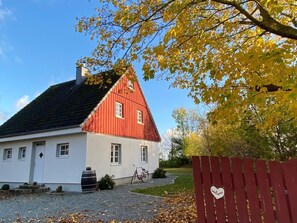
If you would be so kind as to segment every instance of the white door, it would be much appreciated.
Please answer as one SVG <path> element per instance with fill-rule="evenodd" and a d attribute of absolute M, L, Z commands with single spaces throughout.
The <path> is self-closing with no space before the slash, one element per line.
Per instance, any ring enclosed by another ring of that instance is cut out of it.
<path fill-rule="evenodd" d="M 35 158 L 35 164 L 34 169 L 33 182 L 42 183 L 43 183 L 43 176 L 44 168 L 45 150 L 45 146 L 43 145 L 38 145 L 37 147 L 36 145 Z"/>

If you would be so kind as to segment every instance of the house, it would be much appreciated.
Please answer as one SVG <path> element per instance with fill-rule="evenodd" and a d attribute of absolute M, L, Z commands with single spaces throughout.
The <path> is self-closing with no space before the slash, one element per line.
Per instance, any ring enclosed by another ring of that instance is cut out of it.
<path fill-rule="evenodd" d="M 151 173 L 158 167 L 158 145 L 160 141 L 160 137 L 152 116 L 134 72 L 133 68 L 129 68 L 124 75 L 119 75 L 112 71 L 101 73 L 99 77 L 104 80 L 103 85 L 91 85 L 85 84 L 86 74 L 88 70 L 84 67 L 76 67 L 76 80 L 74 80 L 51 86 L 33 101 L 0 126 L 0 186 L 6 183 L 16 186 L 26 182 L 35 182 L 44 184 L 54 189 L 61 184 L 64 190 L 73 191 L 80 191 L 81 173 L 89 166 L 96 170 L 98 180 L 106 174 L 113 175 L 117 184 L 128 182 L 135 171 L 135 167 L 143 167 Z M 131 81 L 129 77 L 135 77 L 135 81 Z"/>

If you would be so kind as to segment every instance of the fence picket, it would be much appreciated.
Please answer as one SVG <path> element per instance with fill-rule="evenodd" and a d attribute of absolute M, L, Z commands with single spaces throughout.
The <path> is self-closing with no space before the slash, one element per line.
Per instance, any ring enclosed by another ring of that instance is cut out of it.
<path fill-rule="evenodd" d="M 273 188 L 275 204 L 278 222 L 282 223 L 283 222 L 290 222 L 289 211 L 288 213 L 289 206 L 288 208 L 285 192 L 286 188 L 284 186 L 282 174 L 282 168 L 280 162 L 270 161 L 269 164 L 270 174 L 271 184 Z"/>
<path fill-rule="evenodd" d="M 228 223 L 236 223 L 238 222 L 237 219 L 235 202 L 234 197 L 234 190 L 233 186 L 231 168 L 230 163 L 230 159 L 225 157 L 221 158 L 222 179 L 225 191 L 225 195 L 226 209 Z"/>
<path fill-rule="evenodd" d="M 256 182 L 254 171 L 254 163 L 253 161 L 249 159 L 245 159 L 244 161 L 243 159 L 244 172 L 244 176 L 246 188 L 247 196 L 249 203 L 249 211 L 250 219 L 252 223 L 261 223 L 261 218 L 259 204 L 259 196 L 257 191 Z"/>
<path fill-rule="evenodd" d="M 212 180 L 213 184 L 211 184 L 217 188 L 224 188 L 222 184 L 221 176 L 220 165 L 218 157 L 212 157 L 210 158 L 212 170 Z M 215 199 L 216 212 L 217 220 L 218 223 L 226 223 L 226 218 L 225 220 L 226 215 L 225 214 L 224 201 L 224 197 L 223 197 L 219 199 Z"/>
<path fill-rule="evenodd" d="M 291 218 L 293 223 L 297 223 L 297 192 L 296 188 L 297 182 L 297 167 L 296 163 L 284 163 L 283 165 L 282 163 L 283 173 L 287 190 L 287 194 L 289 202 Z"/>
<path fill-rule="evenodd" d="M 268 222 L 267 223 L 275 221 L 275 217 L 273 207 L 272 199 L 270 191 L 270 185 L 268 176 L 267 171 L 267 166 L 265 161 L 261 160 L 257 160 L 255 161 L 256 167 L 256 177 L 259 190 L 261 204 L 261 208 L 263 213 L 264 222 Z"/>
<path fill-rule="evenodd" d="M 211 223 L 215 222 L 215 208 L 213 200 L 213 196 L 210 191 L 211 183 L 212 185 L 211 178 L 211 172 L 210 168 L 209 157 L 201 157 L 202 170 L 203 174 L 202 173 L 203 186 L 205 201 L 206 209 L 207 213 L 207 222 Z"/>
<path fill-rule="evenodd" d="M 203 192 L 202 187 L 203 189 L 202 182 L 202 175 L 200 159 L 199 157 L 193 157 L 192 162 L 193 160 L 193 172 L 195 187 L 196 204 L 197 212 L 197 221 L 202 223 L 206 223 L 205 212 L 204 199 Z"/>
<path fill-rule="evenodd" d="M 232 161 L 232 165 L 233 179 L 235 192 L 237 208 L 239 221 L 240 223 L 244 223 L 249 222 L 247 207 L 247 203 L 245 194 L 244 179 L 243 181 L 242 165 L 241 160 L 238 158 L 233 158 Z"/>

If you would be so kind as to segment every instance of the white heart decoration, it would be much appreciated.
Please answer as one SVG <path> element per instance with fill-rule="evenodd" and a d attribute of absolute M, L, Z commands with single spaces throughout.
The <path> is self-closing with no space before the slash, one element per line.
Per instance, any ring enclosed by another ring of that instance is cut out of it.
<path fill-rule="evenodd" d="M 214 186 L 213 185 L 210 189 L 211 192 L 216 199 L 220 199 L 220 198 L 224 197 L 224 189 L 222 188 L 217 188 Z"/>

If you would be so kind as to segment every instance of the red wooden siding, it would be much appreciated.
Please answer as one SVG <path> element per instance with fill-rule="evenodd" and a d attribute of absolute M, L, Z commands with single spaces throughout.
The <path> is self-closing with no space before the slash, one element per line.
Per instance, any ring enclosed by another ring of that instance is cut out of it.
<path fill-rule="evenodd" d="M 233 158 L 203 157 L 193 157 L 193 169 L 197 209 L 197 222 L 212 223 L 226 222 L 231 223 L 270 223 L 274 222 L 283 223 L 297 223 L 297 165 L 296 161 L 292 161 L 284 163 L 273 161 L 256 160 Z M 224 197 L 216 199 L 210 190 L 211 186 L 224 189 Z"/>
<path fill-rule="evenodd" d="M 136 80 L 134 83 L 134 91 L 129 90 L 128 85 L 128 80 L 126 76 L 123 76 L 119 82 L 106 97 L 101 103 L 97 109 L 89 118 L 85 123 L 83 127 L 84 132 L 85 131 L 105 134 L 140 139 L 154 141 L 160 141 L 160 137 L 157 129 L 142 92 L 139 84 Z M 123 103 L 123 118 L 117 118 L 115 115 L 115 106 L 116 102 Z M 137 110 L 142 111 L 143 117 L 143 124 L 137 123 Z"/>

